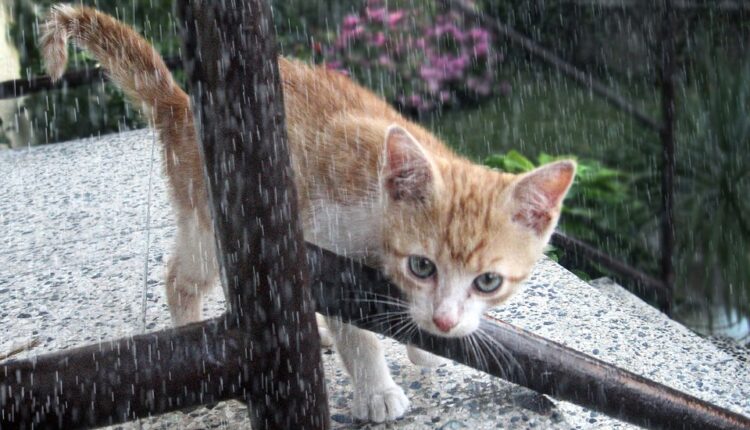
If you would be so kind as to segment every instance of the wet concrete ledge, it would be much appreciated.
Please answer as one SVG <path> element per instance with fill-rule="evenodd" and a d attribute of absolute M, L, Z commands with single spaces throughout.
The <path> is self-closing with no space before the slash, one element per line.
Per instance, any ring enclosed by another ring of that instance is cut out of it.
<path fill-rule="evenodd" d="M 40 344 L 21 356 L 28 356 L 168 327 L 169 316 L 162 292 L 164 264 L 174 230 L 162 176 L 159 152 L 152 133 L 142 130 L 23 150 L 0 151 L 0 312 L 0 354 L 36 338 Z M 638 299 L 608 281 L 585 283 L 552 261 L 541 260 L 524 290 L 507 305 L 492 311 L 495 316 L 580 351 L 740 413 L 750 415 L 750 365 L 667 318 Z M 395 378 L 412 399 L 412 409 L 406 418 L 385 427 L 353 423 L 348 408 L 352 394 L 349 381 L 332 350 L 324 353 L 333 427 L 444 428 L 628 428 L 633 427 L 565 402 L 559 402 L 453 363 L 434 369 L 421 369 L 409 363 L 402 346 L 386 340 L 389 362 Z M 132 428 L 247 428 L 245 407 L 238 402 L 226 402 L 215 406 L 170 414 L 118 427 Z M 223 300 L 217 287 L 206 304 L 206 315 L 213 316 L 223 311 Z"/>

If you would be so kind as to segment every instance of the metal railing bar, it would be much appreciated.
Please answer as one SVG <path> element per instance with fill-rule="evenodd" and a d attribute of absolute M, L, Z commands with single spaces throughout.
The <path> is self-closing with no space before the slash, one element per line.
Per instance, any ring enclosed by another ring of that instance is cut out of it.
<path fill-rule="evenodd" d="M 669 299 L 661 306 L 661 310 L 670 316 L 672 312 L 672 295 L 675 276 L 674 258 L 675 250 L 675 213 L 674 209 L 675 179 L 675 129 L 676 125 L 675 108 L 676 93 L 674 78 L 676 66 L 674 9 L 671 0 L 662 0 L 661 11 L 660 47 L 659 82 L 661 97 L 661 111 L 663 126 L 660 131 L 660 140 L 662 144 L 661 169 L 661 190 L 662 210 L 660 215 L 661 277 L 669 291 Z"/>
<path fill-rule="evenodd" d="M 56 90 L 66 88 L 74 88 L 91 84 L 96 81 L 101 81 L 105 79 L 106 75 L 105 71 L 99 67 L 93 67 L 67 71 L 58 81 L 52 82 L 49 76 L 44 75 L 35 77 L 28 79 L 19 79 L 0 82 L 0 100 L 20 97 L 36 93 L 41 91 Z M 165 62 L 172 71 L 182 67 L 182 59 L 177 57 L 170 57 L 165 59 Z"/>
<path fill-rule="evenodd" d="M 195 406 L 243 396 L 243 368 L 254 365 L 250 336 L 238 330 L 229 330 L 223 317 L 187 326 L 42 355 L 28 360 L 12 361 L 0 364 L 0 427 L 4 430 L 38 428 L 65 429 L 89 428 L 116 424 Z"/>
<path fill-rule="evenodd" d="M 534 58 L 552 67 L 561 73 L 604 99 L 614 107 L 631 116 L 644 126 L 658 132 L 662 126 L 659 121 L 651 117 L 603 83 L 595 79 L 592 75 L 577 68 L 511 27 L 497 20 L 482 13 L 462 0 L 436 0 L 441 4 L 450 9 L 455 10 L 493 30 L 504 37 L 509 41 L 521 47 Z"/>
<path fill-rule="evenodd" d="M 480 328 L 488 342 L 474 342 L 480 345 L 478 351 L 470 353 L 461 339 L 438 337 L 419 331 L 409 337 L 398 337 L 398 341 L 415 345 L 426 350 L 539 392 L 586 407 L 643 427 L 657 429 L 727 429 L 750 428 L 750 417 L 738 414 L 650 380 L 493 318 L 484 318 Z M 309 255 L 318 312 L 338 317 L 362 328 L 393 336 L 406 323 L 404 318 L 389 318 L 385 324 L 380 319 L 367 317 L 387 314 L 398 315 L 401 309 L 387 301 L 372 301 L 367 298 L 387 296 L 399 298 L 399 288 L 388 282 L 380 272 L 310 245 Z"/>
<path fill-rule="evenodd" d="M 235 327 L 235 318 L 228 316 L 186 326 L 83 347 L 28 359 L 0 363 L 0 426 L 5 430 L 38 427 L 73 429 L 112 424 L 245 395 L 240 388 L 244 373 L 258 358 L 249 333 Z M 481 327 L 494 342 L 479 345 L 484 359 L 467 350 L 460 338 L 442 338 L 419 332 L 411 337 L 397 339 L 529 388 L 647 428 L 660 429 L 727 429 L 750 428 L 750 417 L 732 412 L 652 381 L 498 320 L 489 318 L 483 321 Z M 395 317 L 386 321 L 375 316 L 399 312 L 384 301 L 366 300 L 375 293 L 398 297 L 398 288 L 386 281 L 383 274 L 362 264 L 308 244 L 306 256 L 318 311 L 350 322 L 366 329 L 392 336 L 405 323 Z M 485 359 L 512 356 L 513 361 Z"/>
<path fill-rule="evenodd" d="M 660 279 L 651 276 L 631 266 L 580 240 L 568 236 L 560 232 L 555 232 L 552 237 L 550 243 L 555 246 L 578 255 L 580 255 L 591 261 L 604 267 L 615 274 L 631 280 L 655 293 L 660 301 L 665 300 L 670 295 L 670 290 L 666 284 Z"/>
<path fill-rule="evenodd" d="M 714 11 L 739 13 L 750 11 L 750 5 L 744 0 L 734 0 L 710 1 L 709 2 L 697 0 L 698 1 L 680 0 L 672 2 L 675 9 L 689 11 Z M 619 10 L 631 8 L 643 7 L 643 0 L 563 0 L 562 3 L 570 3 L 581 6 L 592 7 L 603 9 L 609 8 Z"/>

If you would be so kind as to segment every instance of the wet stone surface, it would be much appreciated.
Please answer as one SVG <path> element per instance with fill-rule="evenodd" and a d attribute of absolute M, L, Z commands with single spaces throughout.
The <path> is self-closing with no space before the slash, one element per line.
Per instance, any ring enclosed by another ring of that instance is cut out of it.
<path fill-rule="evenodd" d="M 157 149 L 151 166 L 152 133 L 139 131 L 25 150 L 0 152 L 0 231 L 0 354 L 35 339 L 38 345 L 16 357 L 24 357 L 168 327 L 169 317 L 163 295 L 164 268 L 174 231 Z M 750 415 L 750 366 L 746 359 L 694 334 L 609 281 L 587 284 L 551 261 L 542 260 L 522 293 L 492 313 L 497 317 L 578 350 L 735 411 Z M 323 351 L 333 428 L 478 429 L 503 428 L 629 428 L 633 427 L 578 406 L 554 400 L 450 362 L 436 369 L 423 369 L 409 363 L 402 346 L 384 339 L 395 381 L 408 393 L 413 405 L 405 418 L 385 426 L 353 422 L 349 409 L 353 391 L 335 353 Z M 248 428 L 246 407 L 238 401 L 231 401 L 112 427 L 158 429 Z M 204 305 L 206 316 L 221 314 L 224 301 L 217 287 Z M 153 177 L 149 194 L 149 171 Z"/>

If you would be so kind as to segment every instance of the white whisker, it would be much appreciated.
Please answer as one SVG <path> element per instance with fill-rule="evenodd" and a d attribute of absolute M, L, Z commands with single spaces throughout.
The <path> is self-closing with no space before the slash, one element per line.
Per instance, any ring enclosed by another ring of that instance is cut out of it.
<path fill-rule="evenodd" d="M 393 306 L 399 308 L 408 308 L 408 305 L 403 303 L 393 302 L 381 300 L 365 299 L 345 299 L 342 301 L 350 302 L 363 303 L 382 304 L 388 306 Z"/>
<path fill-rule="evenodd" d="M 386 325 L 393 320 L 408 319 L 404 317 L 408 315 L 406 312 L 389 312 L 389 313 L 371 316 L 365 316 L 361 318 L 354 320 L 354 322 L 359 322 L 372 324 L 380 326 L 381 325 Z"/>
<path fill-rule="evenodd" d="M 487 348 L 491 351 L 499 351 L 506 365 L 505 373 L 515 372 L 520 378 L 525 379 L 525 374 L 521 365 L 507 349 L 504 345 L 484 331 L 480 329 L 477 333 L 481 338 L 487 344 Z"/>
<path fill-rule="evenodd" d="M 415 323 L 410 319 L 405 319 L 404 322 L 403 326 L 396 331 L 392 336 L 395 339 L 399 339 L 399 334 L 403 334 L 405 329 L 409 329 L 413 326 L 415 326 Z"/>

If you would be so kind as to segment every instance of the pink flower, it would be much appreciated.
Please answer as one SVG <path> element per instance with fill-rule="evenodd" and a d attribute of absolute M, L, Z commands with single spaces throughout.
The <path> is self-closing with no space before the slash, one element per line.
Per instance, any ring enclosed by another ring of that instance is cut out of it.
<path fill-rule="evenodd" d="M 488 31 L 484 29 L 475 27 L 475 28 L 470 29 L 468 33 L 471 38 L 475 41 L 480 42 L 485 42 L 485 43 L 489 41 L 490 35 Z"/>
<path fill-rule="evenodd" d="M 356 26 L 360 23 L 360 18 L 358 15 L 354 14 L 350 14 L 346 16 L 345 16 L 343 20 L 343 27 L 346 29 L 351 29 Z"/>
<path fill-rule="evenodd" d="M 392 59 L 385 54 L 381 54 L 378 59 L 378 63 L 383 66 L 389 67 L 393 65 Z"/>
<path fill-rule="evenodd" d="M 465 38 L 465 34 L 457 27 L 452 23 L 447 23 L 445 24 L 439 25 L 434 28 L 434 36 L 439 37 L 444 35 L 448 35 L 459 41 L 463 41 Z"/>
<path fill-rule="evenodd" d="M 341 36 L 346 39 L 360 37 L 363 33 L 364 35 L 365 29 L 361 26 L 356 26 L 354 28 L 342 31 Z"/>
<path fill-rule="evenodd" d="M 380 47 L 384 45 L 386 41 L 386 38 L 383 32 L 377 32 L 373 37 L 371 41 L 371 44 L 376 47 Z"/>
<path fill-rule="evenodd" d="M 468 56 L 463 53 L 461 56 L 454 59 L 449 63 L 450 70 L 454 73 L 462 73 L 470 63 L 470 60 Z"/>
<path fill-rule="evenodd" d="M 405 41 L 402 37 L 398 37 L 395 41 L 390 48 L 391 48 L 391 55 L 398 55 L 402 53 L 407 50 L 412 49 L 412 42 L 409 38 Z"/>
<path fill-rule="evenodd" d="M 351 41 L 360 37 L 365 33 L 365 29 L 361 26 L 357 26 L 350 29 L 344 29 L 340 34 L 336 42 L 336 48 L 344 48 L 348 46 Z"/>
<path fill-rule="evenodd" d="M 338 70 L 342 68 L 342 64 L 341 61 L 335 60 L 324 63 L 325 64 L 326 68 L 332 70 Z"/>
<path fill-rule="evenodd" d="M 426 81 L 429 92 L 433 94 L 439 92 L 440 88 L 441 89 L 442 85 L 441 81 L 436 79 L 429 79 Z"/>
<path fill-rule="evenodd" d="M 422 102 L 417 108 L 419 111 L 428 111 L 432 110 L 435 106 L 435 103 L 429 100 L 424 99 Z"/>
<path fill-rule="evenodd" d="M 420 77 L 425 80 L 429 81 L 430 80 L 437 80 L 443 76 L 442 72 L 438 69 L 431 67 L 427 65 L 422 65 L 420 68 Z"/>
<path fill-rule="evenodd" d="M 466 83 L 468 88 L 476 93 L 481 96 L 488 96 L 491 92 L 491 84 L 488 80 L 472 77 L 468 79 Z"/>
<path fill-rule="evenodd" d="M 405 15 L 405 12 L 402 10 L 398 10 L 394 12 L 393 12 L 388 15 L 388 25 L 391 27 L 395 27 L 396 23 L 397 25 Z"/>
<path fill-rule="evenodd" d="M 411 94 L 407 99 L 407 104 L 411 105 L 412 106 L 418 106 L 422 104 L 422 97 L 416 94 Z"/>
<path fill-rule="evenodd" d="M 350 75 L 349 71 L 343 68 L 343 65 L 341 61 L 335 60 L 334 61 L 326 62 L 325 65 L 326 69 L 340 73 L 346 76 L 350 76 Z"/>
<path fill-rule="evenodd" d="M 367 19 L 374 22 L 385 22 L 387 13 L 385 8 L 381 7 L 379 8 L 374 8 L 366 7 L 366 13 Z"/>
<path fill-rule="evenodd" d="M 486 56 L 489 52 L 489 47 L 488 43 L 482 42 L 477 44 L 473 47 L 474 55 L 477 57 L 482 57 Z"/>
<path fill-rule="evenodd" d="M 354 74 L 358 76 L 373 69 L 380 72 L 396 73 L 404 86 L 394 85 L 392 89 L 399 95 L 391 94 L 402 106 L 422 112 L 455 102 L 458 94 L 472 94 L 475 98 L 497 93 L 510 94 L 510 85 L 497 79 L 493 72 L 498 64 L 503 61 L 503 54 L 493 47 L 493 34 L 486 29 L 472 23 L 456 13 L 442 13 L 429 20 L 431 13 L 412 7 L 401 9 L 389 9 L 387 0 L 363 0 L 364 7 L 360 14 L 349 14 L 343 17 L 334 43 L 322 49 L 323 58 L 329 60 L 326 67 L 347 75 Z M 314 45 L 312 51 L 318 51 Z"/>

